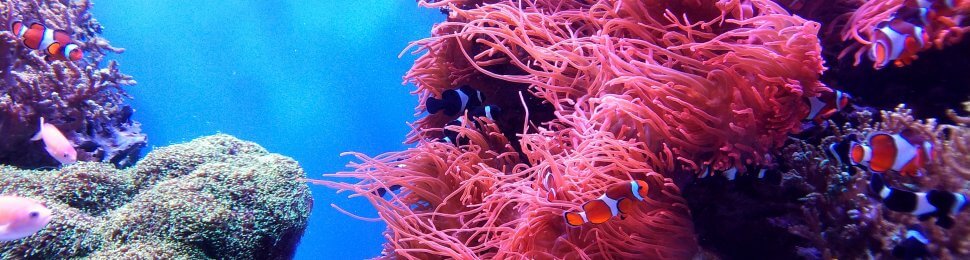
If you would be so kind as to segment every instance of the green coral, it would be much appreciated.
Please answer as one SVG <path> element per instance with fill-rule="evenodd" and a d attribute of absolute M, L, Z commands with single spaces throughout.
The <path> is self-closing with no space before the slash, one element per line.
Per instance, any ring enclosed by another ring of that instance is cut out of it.
<path fill-rule="evenodd" d="M 306 226 L 312 203 L 308 186 L 300 179 L 306 176 L 297 162 L 289 158 L 270 153 L 254 143 L 242 141 L 227 135 L 215 135 L 155 150 L 132 168 L 119 170 L 107 163 L 78 163 L 56 171 L 21 170 L 11 167 L 0 167 L 0 194 L 15 194 L 45 200 L 54 211 L 55 216 L 50 225 L 36 235 L 20 240 L 0 244 L 0 258 L 64 258 L 87 257 L 94 259 L 150 258 L 161 256 L 166 259 L 230 258 L 235 259 L 285 258 L 291 256 Z"/>

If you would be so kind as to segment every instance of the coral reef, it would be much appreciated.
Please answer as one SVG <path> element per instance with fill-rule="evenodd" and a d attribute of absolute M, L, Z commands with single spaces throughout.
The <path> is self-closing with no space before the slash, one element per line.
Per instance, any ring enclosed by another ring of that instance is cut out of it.
<path fill-rule="evenodd" d="M 691 214 L 679 188 L 705 169 L 721 170 L 773 163 L 767 155 L 783 145 L 791 132 L 800 130 L 810 108 L 805 100 L 831 90 L 818 80 L 823 69 L 818 37 L 819 24 L 794 16 L 772 1 L 419 1 L 422 6 L 444 9 L 449 19 L 433 28 L 432 37 L 412 44 L 422 54 L 404 79 L 417 86 L 418 114 L 425 110 L 424 101 L 465 84 L 484 93 L 484 104 L 502 108 L 502 114 L 494 117 L 461 116 L 461 125 L 445 125 L 455 118 L 433 113 L 415 122 L 407 141 L 416 143 L 416 148 L 372 157 L 353 153 L 360 162 L 349 165 L 356 170 L 329 175 L 360 179 L 355 183 L 320 181 L 312 182 L 352 192 L 373 204 L 388 225 L 384 255 L 390 258 L 605 258 L 686 259 L 698 251 Z M 649 194 L 634 210 L 603 224 L 570 228 L 564 222 L 563 215 L 602 195 L 608 187 L 633 180 L 647 181 Z M 444 135 L 442 129 L 457 132 L 463 139 L 456 144 L 436 141 Z M 388 196 L 380 195 L 396 186 L 402 187 Z"/>
<path fill-rule="evenodd" d="M 108 163 L 80 162 L 54 171 L 22 170 L 8 166 L 0 168 L 0 194 L 16 194 L 45 201 L 54 212 L 54 218 L 47 228 L 37 234 L 21 240 L 0 243 L 0 258 L 54 259 L 84 257 L 99 259 L 153 258 L 204 259 L 266 259 L 291 257 L 307 223 L 312 201 L 308 187 L 299 179 L 305 176 L 297 161 L 270 153 L 258 145 L 226 135 L 215 135 L 184 143 L 156 149 L 132 167 L 120 171 Z"/>
<path fill-rule="evenodd" d="M 924 177 L 886 173 L 889 185 L 913 192 L 936 190 L 968 194 L 968 118 L 946 109 L 967 98 L 963 60 L 944 57 L 967 51 L 960 42 L 965 0 L 950 9 L 933 4 L 934 14 L 927 27 L 936 50 L 918 49 L 923 58 L 902 57 L 899 66 L 879 68 L 855 66 L 875 29 L 909 1 L 767 1 L 751 0 L 693 1 L 476 1 L 419 1 L 419 5 L 441 9 L 449 18 L 432 29 L 432 37 L 412 43 L 416 53 L 424 52 L 405 77 L 405 83 L 414 83 L 420 102 L 408 141 L 417 147 L 372 157 L 356 153 L 348 171 L 326 176 L 352 178 L 357 182 L 310 180 L 368 200 L 379 212 L 380 219 L 349 215 L 388 223 L 384 258 L 675 258 L 776 259 L 890 258 L 912 224 L 922 223 L 928 238 L 931 257 L 967 258 L 969 214 L 954 214 L 957 225 L 948 230 L 908 213 L 890 211 L 870 188 L 871 173 L 867 169 L 837 163 L 828 145 L 876 132 L 913 132 L 933 144 L 934 159 L 927 164 Z M 599 197 L 613 184 L 644 179 L 650 194 L 631 212 L 624 212 L 602 224 L 565 225 L 562 213 L 589 210 L 580 206 Z M 456 119 L 441 113 L 424 114 L 426 100 L 466 86 L 482 92 L 485 106 L 500 107 L 502 114 L 483 116 L 472 107 Z M 813 98 L 832 90 L 825 83 L 853 94 L 855 104 L 824 122 L 804 122 Z M 759 168 L 781 174 L 777 181 L 755 177 Z M 920 108 L 878 112 L 912 100 Z M 740 176 L 696 178 L 736 171 Z M 859 54 L 849 63 L 839 58 L 847 53 Z M 835 68 L 826 72 L 822 57 Z M 788 10 L 819 21 L 806 20 Z"/>
<path fill-rule="evenodd" d="M 140 150 L 146 143 L 146 136 L 140 132 L 140 124 L 130 119 L 134 109 L 124 104 L 125 94 L 123 86 L 136 84 L 131 77 L 120 72 L 116 61 L 108 61 L 105 67 L 104 58 L 106 53 L 121 53 L 123 49 L 112 47 L 107 40 L 99 36 L 103 27 L 89 13 L 91 1 L 53 0 L 18 0 L 0 2 L 0 10 L 4 15 L 0 22 L 4 29 L 0 34 L 0 81 L 0 163 L 24 167 L 56 166 L 60 164 L 44 152 L 43 145 L 29 140 L 38 130 L 41 116 L 58 127 L 77 148 L 79 160 L 108 162 L 121 167 L 132 165 L 138 158 Z M 55 61 L 45 61 L 40 52 L 25 48 L 17 38 L 7 28 L 13 21 L 40 22 L 52 28 L 66 30 L 85 53 L 85 57 L 77 62 Z"/>
<path fill-rule="evenodd" d="M 830 127 L 831 133 L 815 144 L 794 137 L 778 154 L 780 170 L 784 172 L 781 185 L 758 182 L 727 182 L 723 180 L 703 180 L 684 190 L 698 226 L 698 234 L 705 243 L 700 244 L 728 259 L 757 258 L 850 259 L 869 258 L 892 259 L 891 250 L 901 243 L 909 225 L 921 224 L 930 243 L 928 249 L 932 257 L 944 259 L 961 259 L 970 257 L 970 225 L 970 215 L 965 212 L 955 214 L 957 225 L 950 229 L 940 228 L 932 220 L 920 221 L 915 215 L 888 210 L 869 187 L 871 174 L 864 168 L 839 164 L 832 154 L 825 152 L 829 146 L 851 135 L 864 136 L 869 133 L 912 131 L 933 143 L 936 156 L 927 166 L 925 175 L 919 176 L 905 176 L 893 173 L 884 175 L 892 186 L 914 191 L 924 191 L 935 189 L 966 194 L 970 193 L 970 131 L 965 122 L 955 125 L 938 123 L 934 120 L 915 120 L 910 109 L 901 106 L 892 111 L 881 111 L 877 115 L 865 110 L 855 112 L 850 122 L 840 127 Z"/>

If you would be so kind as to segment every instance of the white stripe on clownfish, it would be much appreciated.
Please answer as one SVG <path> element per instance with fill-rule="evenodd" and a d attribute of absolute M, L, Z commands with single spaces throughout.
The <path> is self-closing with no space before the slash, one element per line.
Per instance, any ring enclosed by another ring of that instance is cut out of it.
<path fill-rule="evenodd" d="M 925 46 L 926 46 L 926 44 L 923 37 L 918 37 L 924 35 L 924 31 L 923 27 L 918 26 L 914 26 L 914 30 L 916 35 L 913 36 L 917 41 L 919 43 L 919 47 L 921 48 Z"/>
<path fill-rule="evenodd" d="M 826 106 L 826 102 L 821 100 L 817 97 L 811 97 L 810 99 L 809 97 L 810 107 L 810 111 L 808 115 L 806 116 L 805 120 L 811 120 L 815 118 L 821 111 Z"/>
<path fill-rule="evenodd" d="M 701 178 L 707 178 L 710 174 L 710 166 L 705 166 L 704 170 L 700 176 L 698 177 Z"/>
<path fill-rule="evenodd" d="M 613 199 L 606 195 L 608 194 L 603 194 L 597 199 L 604 202 L 609 206 L 612 216 L 616 216 L 619 214 L 618 203 L 618 199 Z"/>
<path fill-rule="evenodd" d="M 898 59 L 902 53 L 904 49 L 906 36 L 894 30 L 888 26 L 883 27 L 878 29 L 878 31 L 882 32 L 889 40 L 888 44 L 891 46 L 883 46 L 889 48 L 889 54 L 885 60 L 889 61 Z M 871 48 L 871 57 L 875 60 L 877 49 L 878 48 Z M 884 43 L 878 42 L 874 44 L 882 44 Z"/>
<path fill-rule="evenodd" d="M 20 25 L 19 33 L 18 31 L 17 39 L 23 39 L 24 35 L 28 30 L 29 29 L 27 25 L 22 23 Z"/>
<path fill-rule="evenodd" d="M 456 91 L 456 92 L 459 96 L 461 104 L 460 107 L 459 111 L 463 111 L 468 107 L 466 107 L 468 103 L 469 99 L 468 95 L 462 91 Z"/>
<path fill-rule="evenodd" d="M 910 214 L 917 215 L 921 215 L 933 212 L 938 210 L 936 207 L 930 204 L 927 198 L 927 192 L 914 192 L 917 197 L 917 202 L 916 209 Z"/>
<path fill-rule="evenodd" d="M 848 94 L 838 90 L 833 90 L 824 92 L 818 94 L 818 96 L 808 98 L 809 112 L 807 116 L 802 120 L 813 121 L 819 124 L 833 114 L 840 111 L 847 106 L 851 98 L 852 97 Z"/>
<path fill-rule="evenodd" d="M 929 13 L 929 9 L 925 7 L 921 7 L 923 8 L 919 8 L 919 12 L 920 20 L 922 23 L 922 25 L 925 25 L 929 24 L 929 19 L 928 17 Z"/>
<path fill-rule="evenodd" d="M 722 174 L 729 180 L 735 180 L 738 171 L 736 167 L 733 166 L 723 172 Z"/>
<path fill-rule="evenodd" d="M 38 49 L 42 49 L 47 54 L 51 54 L 46 50 L 48 45 L 49 46 L 55 42 L 54 35 L 54 30 L 45 27 L 45 30 L 44 30 L 42 39 L 38 48 Z"/>
<path fill-rule="evenodd" d="M 553 189 L 554 181 L 551 172 L 547 172 L 543 178 L 542 182 L 543 188 L 550 192 L 552 196 L 547 198 L 551 200 L 557 196 L 555 187 Z"/>
<path fill-rule="evenodd" d="M 907 230 L 906 234 L 906 238 L 910 238 L 911 237 L 916 239 L 922 243 L 924 244 L 928 244 L 930 242 L 928 238 L 927 238 L 920 232 L 916 230 Z"/>
<path fill-rule="evenodd" d="M 640 191 L 640 184 L 635 181 L 631 181 L 631 192 L 638 201 L 643 201 L 644 199 L 640 194 L 639 189 Z"/>
<path fill-rule="evenodd" d="M 900 171 L 903 167 L 916 157 L 918 149 L 908 141 L 904 139 L 901 135 L 897 134 L 893 134 L 892 137 L 897 148 L 897 152 L 896 157 L 891 169 L 896 171 Z"/>
<path fill-rule="evenodd" d="M 955 215 L 959 213 L 959 212 L 966 204 L 966 196 L 962 194 L 957 193 L 955 196 L 956 201 L 951 209 L 951 214 Z"/>
<path fill-rule="evenodd" d="M 870 162 L 872 158 L 872 149 L 867 145 L 853 140 L 850 144 L 849 152 L 854 153 L 854 149 L 857 147 L 861 149 L 862 157 L 861 159 L 857 160 L 855 154 L 853 154 L 849 157 L 852 164 L 865 166 L 868 167 Z"/>
<path fill-rule="evenodd" d="M 484 107 L 486 118 L 487 118 L 494 121 L 494 118 L 492 117 L 491 110 L 491 106 L 486 106 Z M 479 98 L 480 96 L 480 91 L 479 93 Z"/>
<path fill-rule="evenodd" d="M 69 59 L 70 59 L 69 54 L 76 49 L 80 48 L 79 47 L 77 44 L 71 43 L 72 44 L 68 44 L 64 47 L 64 51 L 63 54 Z"/>

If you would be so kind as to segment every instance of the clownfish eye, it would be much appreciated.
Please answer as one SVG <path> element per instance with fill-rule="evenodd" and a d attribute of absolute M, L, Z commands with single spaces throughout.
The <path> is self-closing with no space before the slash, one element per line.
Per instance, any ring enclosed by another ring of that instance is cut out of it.
<path fill-rule="evenodd" d="M 29 213 L 29 217 L 31 218 L 35 218 L 39 217 L 39 212 L 35 211 L 33 211 Z"/>

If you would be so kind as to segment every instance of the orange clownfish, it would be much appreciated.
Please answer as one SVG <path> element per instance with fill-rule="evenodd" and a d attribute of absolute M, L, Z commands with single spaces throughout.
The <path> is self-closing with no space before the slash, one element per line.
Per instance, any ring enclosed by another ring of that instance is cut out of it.
<path fill-rule="evenodd" d="M 840 111 L 848 105 L 851 98 L 849 94 L 836 90 L 829 92 L 823 92 L 817 97 L 811 97 L 807 99 L 810 109 L 810 113 L 803 119 L 809 121 L 813 121 L 820 124 L 837 112 Z"/>
<path fill-rule="evenodd" d="M 623 213 L 632 211 L 635 202 L 631 198 L 642 202 L 648 193 L 648 189 L 647 183 L 641 180 L 637 180 L 616 185 L 608 190 L 597 199 L 586 203 L 582 206 L 583 212 L 568 212 L 564 213 L 564 217 L 567 224 L 571 226 L 579 226 L 585 223 L 599 224 L 604 223 L 612 217 Z"/>
<path fill-rule="evenodd" d="M 892 170 L 898 172 L 903 175 L 914 176 L 919 175 L 928 162 L 932 160 L 933 154 L 933 145 L 928 141 L 918 142 L 914 142 L 912 138 L 905 137 L 903 133 L 897 134 L 890 134 L 882 132 L 877 132 L 869 135 L 867 139 L 868 145 L 854 142 L 850 145 L 849 154 L 850 159 L 853 164 L 866 166 L 873 172 L 880 173 Z"/>
<path fill-rule="evenodd" d="M 76 61 L 83 58 L 83 52 L 79 46 L 73 42 L 70 36 L 66 31 L 60 30 L 53 30 L 39 23 L 34 22 L 29 27 L 20 21 L 16 21 L 11 24 L 11 31 L 21 40 L 23 45 L 31 49 L 44 51 L 48 60 L 53 60 Z"/>
<path fill-rule="evenodd" d="M 878 69 L 886 66 L 891 61 L 895 61 L 896 66 L 902 66 L 911 63 L 916 57 L 916 53 L 924 48 L 929 40 L 929 36 L 923 27 L 917 26 L 903 20 L 895 18 L 891 20 L 880 24 L 874 33 L 873 40 L 870 46 L 870 51 L 869 56 L 874 62 L 874 67 Z"/>

